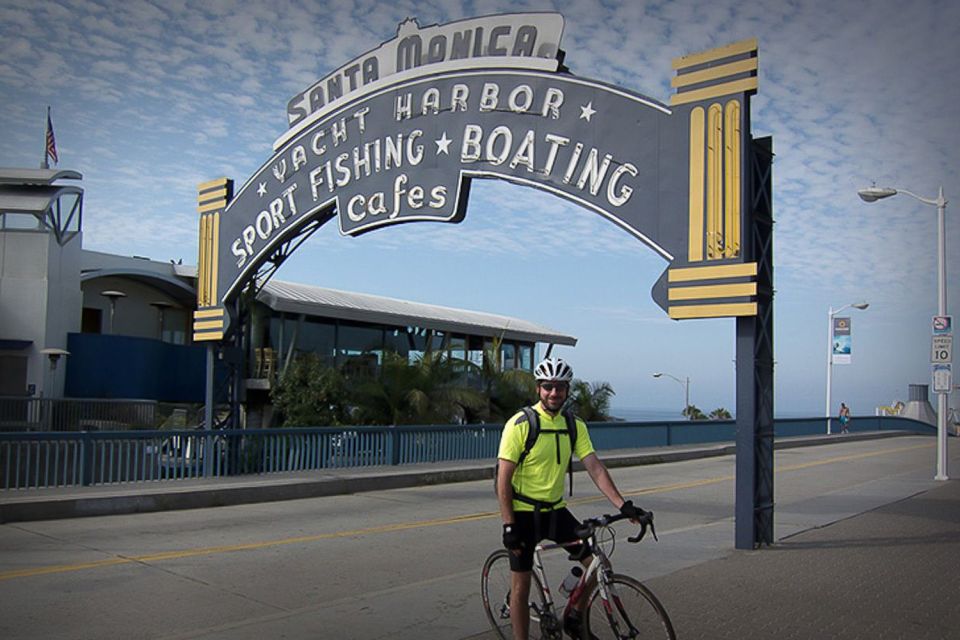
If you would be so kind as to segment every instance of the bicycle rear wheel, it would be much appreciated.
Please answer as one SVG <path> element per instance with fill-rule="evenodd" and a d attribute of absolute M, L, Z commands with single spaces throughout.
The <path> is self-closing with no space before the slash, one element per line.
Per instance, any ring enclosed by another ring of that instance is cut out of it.
<path fill-rule="evenodd" d="M 491 625 L 501 640 L 511 640 L 513 636 L 511 624 L 510 597 L 512 585 L 512 578 L 509 561 L 509 552 L 503 549 L 494 552 L 487 559 L 483 567 L 481 590 L 484 610 Z M 532 574 L 530 593 L 530 639 L 543 640 L 559 639 L 562 635 L 553 615 L 547 611 L 546 601 L 541 584 L 536 574 Z"/>
<path fill-rule="evenodd" d="M 585 614 L 585 638 L 592 640 L 662 639 L 675 640 L 676 636 L 671 622 L 665 609 L 653 593 L 640 582 L 628 576 L 618 574 L 614 574 L 607 586 L 609 600 L 604 602 L 598 584 L 591 592 Z"/>

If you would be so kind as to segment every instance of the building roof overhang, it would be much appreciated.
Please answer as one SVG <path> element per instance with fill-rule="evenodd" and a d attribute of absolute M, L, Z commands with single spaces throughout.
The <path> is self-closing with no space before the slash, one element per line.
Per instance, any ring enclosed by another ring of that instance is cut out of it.
<path fill-rule="evenodd" d="M 499 337 L 507 340 L 575 346 L 578 338 L 529 321 L 511 317 L 364 294 L 271 280 L 258 292 L 257 299 L 275 311 L 333 318 L 344 320 L 396 326 L 408 326 L 488 337 Z"/>
<path fill-rule="evenodd" d="M 17 168 L 0 167 L 0 184 L 27 185 L 51 185 L 56 181 L 60 179 L 70 179 L 81 180 L 83 175 L 78 172 L 73 170 L 59 169 L 39 169 Z"/>
<path fill-rule="evenodd" d="M 143 270 L 116 268 L 104 268 L 84 271 L 81 275 L 81 282 L 88 282 L 99 278 L 112 277 L 125 278 L 155 289 L 176 300 L 178 304 L 186 308 L 194 308 L 196 303 L 196 292 L 195 288 L 174 276 Z"/>
<path fill-rule="evenodd" d="M 71 194 L 82 196 L 83 192 L 82 188 L 74 186 L 39 186 L 27 187 L 0 183 L 0 212 L 29 213 L 34 215 L 41 216 L 48 212 L 59 197 Z"/>

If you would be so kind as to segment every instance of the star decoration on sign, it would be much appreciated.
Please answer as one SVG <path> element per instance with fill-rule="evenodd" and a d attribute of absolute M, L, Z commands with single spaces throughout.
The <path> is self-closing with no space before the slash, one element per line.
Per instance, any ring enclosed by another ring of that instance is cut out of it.
<path fill-rule="evenodd" d="M 444 154 L 449 155 L 449 147 L 453 140 L 447 138 L 446 133 L 447 132 L 443 132 L 440 139 L 435 140 L 437 147 L 437 155 Z"/>
<path fill-rule="evenodd" d="M 592 101 L 585 105 L 580 107 L 581 110 L 580 119 L 584 119 L 588 122 L 590 122 L 592 116 L 597 112 L 592 106 Z"/>
<path fill-rule="evenodd" d="M 263 197 L 266 193 L 266 183 L 261 181 L 258 185 L 257 192 L 259 197 Z"/>

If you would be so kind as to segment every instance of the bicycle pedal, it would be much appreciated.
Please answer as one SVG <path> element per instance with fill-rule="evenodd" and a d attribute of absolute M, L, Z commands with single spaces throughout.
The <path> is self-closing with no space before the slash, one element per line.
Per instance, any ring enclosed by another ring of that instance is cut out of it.
<path fill-rule="evenodd" d="M 572 638 L 579 640 L 581 636 L 581 632 L 582 622 L 579 617 L 571 616 L 566 616 L 563 621 L 563 629 L 566 634 Z"/>

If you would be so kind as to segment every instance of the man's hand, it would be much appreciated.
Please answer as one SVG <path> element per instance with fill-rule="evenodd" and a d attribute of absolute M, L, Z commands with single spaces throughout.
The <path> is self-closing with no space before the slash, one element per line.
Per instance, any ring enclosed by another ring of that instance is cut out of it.
<path fill-rule="evenodd" d="M 503 544 L 506 549 L 515 552 L 519 552 L 522 548 L 523 545 L 521 537 L 515 529 L 515 525 L 511 524 L 503 524 Z"/>
<path fill-rule="evenodd" d="M 628 500 L 623 503 L 620 508 L 621 514 L 627 517 L 635 523 L 638 523 L 640 518 L 641 518 L 647 514 L 644 510 L 634 506 L 633 502 Z"/>

